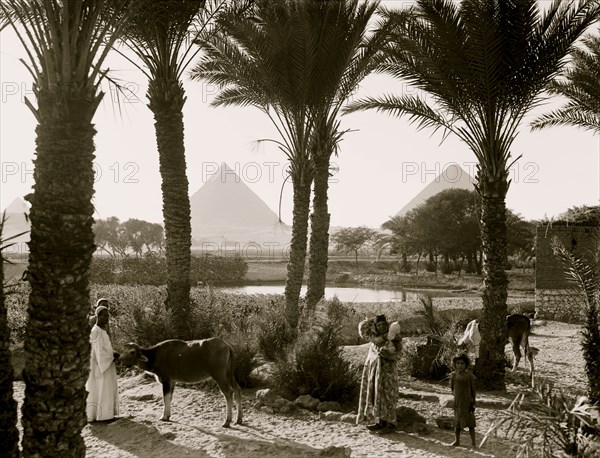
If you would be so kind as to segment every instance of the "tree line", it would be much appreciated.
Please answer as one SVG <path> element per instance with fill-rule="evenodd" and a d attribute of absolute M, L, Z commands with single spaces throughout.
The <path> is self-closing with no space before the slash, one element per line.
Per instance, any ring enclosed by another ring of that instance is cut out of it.
<path fill-rule="evenodd" d="M 413 269 L 408 257 L 416 257 L 416 268 L 418 273 L 420 259 L 425 256 L 426 262 L 425 267 L 427 271 L 435 272 L 439 269 L 442 273 L 461 272 L 463 268 L 466 273 L 482 274 L 483 252 L 479 222 L 481 213 L 477 192 L 463 189 L 448 189 L 433 196 L 403 216 L 396 216 L 383 223 L 380 231 L 365 227 L 343 228 L 332 235 L 332 241 L 336 251 L 345 253 L 350 252 L 354 254 L 357 263 L 360 249 L 369 249 L 379 256 L 385 252 L 402 257 L 401 269 L 407 272 Z M 507 209 L 507 257 L 514 257 L 522 264 L 533 259 L 536 221 L 528 221 Z M 511 267 L 507 258 L 506 267 Z"/>
<path fill-rule="evenodd" d="M 113 257 L 119 256 L 124 257 L 130 256 L 132 252 L 137 257 L 143 256 L 144 251 L 148 254 L 156 254 L 162 257 L 164 250 L 164 243 L 165 241 L 163 227 L 159 224 L 131 218 L 121 223 L 117 217 L 108 217 L 110 218 L 97 220 L 94 224 L 93 229 L 95 237 L 96 248 Z"/>

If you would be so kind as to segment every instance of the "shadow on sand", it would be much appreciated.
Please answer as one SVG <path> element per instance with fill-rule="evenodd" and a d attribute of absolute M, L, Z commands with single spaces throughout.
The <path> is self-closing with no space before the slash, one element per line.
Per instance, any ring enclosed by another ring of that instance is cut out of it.
<path fill-rule="evenodd" d="M 138 421 L 128 418 L 122 418 L 112 422 L 100 422 L 89 424 L 90 432 L 92 436 L 132 455 L 147 458 L 181 457 L 185 456 L 202 457 L 214 456 L 215 449 L 218 449 L 220 456 L 231 457 L 248 457 L 252 456 L 263 457 L 267 456 L 314 457 L 320 456 L 335 457 L 348 457 L 343 448 L 333 448 L 329 450 L 320 450 L 288 440 L 280 440 L 272 441 L 250 437 L 240 437 L 238 433 L 253 437 L 252 427 L 242 426 L 235 426 L 230 429 L 223 429 L 222 434 L 209 429 L 204 429 L 181 422 L 168 422 L 171 424 L 193 429 L 197 431 L 199 437 L 205 437 L 201 444 L 211 448 L 211 454 L 201 446 L 193 447 L 178 444 L 172 441 L 178 436 L 175 432 L 162 432 L 155 426 L 147 421 Z M 96 450 L 92 446 L 88 451 L 88 456 L 97 456 L 102 451 Z M 226 432 L 231 431 L 232 435 Z"/>
<path fill-rule="evenodd" d="M 179 457 L 183 456 L 208 457 L 209 455 L 200 450 L 196 450 L 171 442 L 173 437 L 172 433 L 163 434 L 154 426 L 145 422 L 141 422 L 126 418 L 121 418 L 111 422 L 96 422 L 89 424 L 90 430 L 90 434 L 98 439 L 135 456 L 144 457 Z M 96 456 L 94 450 L 88 449 L 88 456 Z"/>

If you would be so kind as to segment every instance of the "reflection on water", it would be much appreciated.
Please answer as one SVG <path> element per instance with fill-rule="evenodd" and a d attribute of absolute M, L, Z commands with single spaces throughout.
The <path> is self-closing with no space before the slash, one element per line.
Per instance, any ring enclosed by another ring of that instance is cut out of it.
<path fill-rule="evenodd" d="M 464 296 L 464 291 L 459 294 L 446 290 L 409 290 L 397 288 L 359 287 L 352 287 L 330 286 L 325 289 L 325 299 L 331 299 L 336 295 L 341 302 L 369 302 L 412 301 L 417 300 L 418 294 L 427 294 L 435 297 Z M 223 292 L 241 294 L 284 294 L 285 285 L 246 285 L 242 286 L 218 288 Z M 305 296 L 306 290 L 306 286 L 302 286 L 301 295 Z"/>

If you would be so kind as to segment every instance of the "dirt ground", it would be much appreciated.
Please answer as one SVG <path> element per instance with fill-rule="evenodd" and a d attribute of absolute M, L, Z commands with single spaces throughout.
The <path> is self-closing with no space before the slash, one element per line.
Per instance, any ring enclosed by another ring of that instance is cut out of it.
<path fill-rule="evenodd" d="M 243 390 L 244 425 L 223 429 L 221 425 L 224 413 L 224 400 L 216 388 L 177 387 L 174 395 L 171 422 L 158 422 L 162 409 L 161 385 L 141 376 L 119 378 L 120 404 L 120 417 L 113 422 L 88 424 L 83 431 L 89 457 L 129 458 L 134 457 L 301 457 L 326 456 L 431 458 L 436 457 L 504 457 L 513 456 L 506 441 L 496 438 L 478 450 L 449 447 L 453 437 L 452 431 L 439 429 L 434 422 L 438 415 L 452 415 L 452 409 L 443 406 L 443 401 L 450 396 L 447 384 L 419 382 L 405 375 L 401 376 L 400 391 L 401 395 L 400 404 L 415 409 L 424 416 L 431 428 L 428 434 L 397 432 L 384 436 L 379 436 L 367 431 L 364 427 L 342 422 L 320 421 L 318 413 L 305 411 L 290 415 L 275 414 L 254 408 L 255 390 Z M 532 345 L 540 349 L 536 362 L 537 373 L 571 392 L 585 389 L 584 364 L 580 347 L 580 326 L 555 322 L 538 323 L 530 340 Z M 527 370 L 522 363 L 517 373 L 507 375 L 508 393 L 479 393 L 483 405 L 509 401 L 526 378 Z M 476 411 L 478 441 L 499 414 L 497 405 L 493 408 L 482 406 Z M 364 361 L 366 346 L 345 347 L 347 357 L 358 362 Z M 421 401 L 406 398 L 408 393 L 429 394 L 434 401 Z M 22 382 L 15 382 L 16 399 L 22 403 L 24 387 Z"/>

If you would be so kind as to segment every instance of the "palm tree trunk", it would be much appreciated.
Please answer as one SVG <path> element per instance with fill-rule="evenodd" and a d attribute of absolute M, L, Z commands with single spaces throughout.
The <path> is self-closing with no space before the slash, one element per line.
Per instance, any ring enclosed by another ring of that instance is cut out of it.
<path fill-rule="evenodd" d="M 84 95 L 66 100 L 62 92 L 58 97 L 54 94 L 38 94 L 36 153 L 34 176 L 34 192 L 27 197 L 32 204 L 30 212 L 31 229 L 29 247 L 28 281 L 31 285 L 25 341 L 26 362 L 23 374 L 26 385 L 22 416 L 23 433 L 22 446 L 24 456 L 56 457 L 60 456 L 85 457 L 85 446 L 81 432 L 86 423 L 86 392 L 85 385 L 89 370 L 90 353 L 88 316 L 89 308 L 89 269 L 94 251 L 93 214 L 94 172 L 93 168 L 95 131 L 91 120 L 101 97 L 89 99 Z"/>
<path fill-rule="evenodd" d="M 188 179 L 186 173 L 183 114 L 182 110 L 186 99 L 182 83 L 175 78 L 166 78 L 151 81 L 148 89 L 149 107 L 154 115 L 157 144 L 162 182 L 163 214 L 165 230 L 167 273 L 167 298 L 165 304 L 167 308 L 173 311 L 177 337 L 183 339 L 191 338 L 189 326 L 190 306 L 191 223 Z"/>
<path fill-rule="evenodd" d="M 505 272 L 507 243 L 506 224 L 506 211 L 505 198 L 507 186 L 506 182 L 494 187 L 494 182 L 481 184 L 481 227 L 482 245 L 484 254 L 483 261 L 483 315 L 479 325 L 482 338 L 480 346 L 480 356 L 475 367 L 476 374 L 482 386 L 489 390 L 504 389 L 505 361 L 504 351 L 507 340 L 506 322 L 507 308 L 507 294 L 508 280 Z"/>
<path fill-rule="evenodd" d="M 307 242 L 308 222 L 311 184 L 310 180 L 293 177 L 293 212 L 292 235 L 290 250 L 290 257 L 287 267 L 287 274 L 285 291 L 286 313 L 286 318 L 289 325 L 294 329 L 296 328 L 299 320 L 299 301 L 304 273 L 306 256 Z"/>
<path fill-rule="evenodd" d="M 328 209 L 329 157 L 322 160 L 320 164 L 316 164 L 314 180 L 313 212 L 311 216 L 311 232 L 309 248 L 309 269 L 306 299 L 308 310 L 313 310 L 318 302 L 323 298 L 325 293 L 326 277 L 328 262 L 329 236 L 330 216 Z"/>
<path fill-rule="evenodd" d="M 13 368 L 11 362 L 11 353 L 9 348 L 10 340 L 10 331 L 8 327 L 7 310 L 5 301 L 3 268 L 4 260 L 0 252 L 0 432 L 0 449 L 5 451 L 2 453 L 8 458 L 19 457 L 19 451 L 18 445 L 19 439 L 19 434 L 17 428 L 17 404 L 13 397 Z M 0 240 L 2 239 L 1 228 L 0 226 Z"/>

